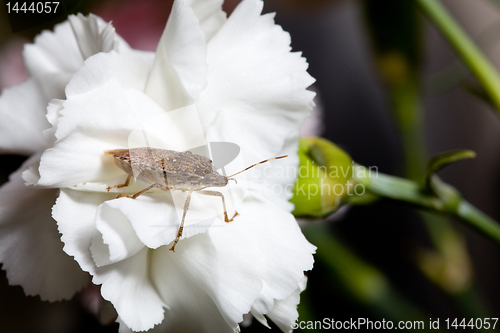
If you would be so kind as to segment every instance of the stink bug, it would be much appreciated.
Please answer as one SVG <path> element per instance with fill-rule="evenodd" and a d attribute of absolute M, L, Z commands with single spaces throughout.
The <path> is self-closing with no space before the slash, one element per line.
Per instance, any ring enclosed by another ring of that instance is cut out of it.
<path fill-rule="evenodd" d="M 132 195 L 119 194 L 116 198 L 125 197 L 134 199 L 151 189 L 158 189 L 166 191 L 180 190 L 188 193 L 184 206 L 179 229 L 173 245 L 170 250 L 175 252 L 175 247 L 182 235 L 185 218 L 193 192 L 205 195 L 221 197 L 224 213 L 224 222 L 231 222 L 238 215 L 236 211 L 232 218 L 228 218 L 224 196 L 220 191 L 203 190 L 208 187 L 225 187 L 230 179 L 236 181 L 232 177 L 262 163 L 287 157 L 287 155 L 268 159 L 252 165 L 239 172 L 227 177 L 219 174 L 213 168 L 213 163 L 209 158 L 189 152 L 180 152 L 163 149 L 143 147 L 130 149 L 117 149 L 105 151 L 105 155 L 113 156 L 116 165 L 129 174 L 124 183 L 107 187 L 107 191 L 116 188 L 127 187 L 133 174 L 136 178 L 151 185 Z"/>

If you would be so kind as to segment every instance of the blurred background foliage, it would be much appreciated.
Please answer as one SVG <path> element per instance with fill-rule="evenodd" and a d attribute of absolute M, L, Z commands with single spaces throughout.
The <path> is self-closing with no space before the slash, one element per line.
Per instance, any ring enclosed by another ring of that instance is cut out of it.
<path fill-rule="evenodd" d="M 496 68 L 500 67 L 500 0 L 265 0 L 265 12 L 277 12 L 276 22 L 292 35 L 292 49 L 303 52 L 310 65 L 309 71 L 317 80 L 312 88 L 318 93 L 315 126 L 305 130 L 305 134 L 321 136 L 337 144 L 332 153 L 347 166 L 351 160 L 384 174 L 406 178 L 420 184 L 425 179 L 429 157 L 449 150 L 468 149 L 477 153 L 477 158 L 455 163 L 439 172 L 439 177 L 470 203 L 495 220 L 500 220 L 499 162 L 500 126 Z M 340 197 L 318 199 L 297 214 L 310 216 L 300 222 L 306 237 L 318 247 L 314 270 L 308 273 L 308 288 L 302 295 L 299 320 L 354 319 L 405 321 L 424 320 L 427 331 L 429 318 L 441 320 L 441 329 L 445 318 L 477 318 L 500 316 L 500 245 L 462 223 L 456 218 L 374 195 L 357 202 Z M 117 324 L 102 326 L 93 314 L 82 306 L 82 296 L 76 297 L 73 301 L 50 304 L 24 295 L 20 287 L 10 287 L 2 270 L 0 285 L 0 331 L 8 332 L 117 332 Z M 136 48 L 153 51 L 165 25 L 172 1 L 150 0 L 79 0 L 71 12 L 94 13 L 113 23 L 118 33 Z M 31 41 L 42 29 L 49 29 L 66 17 L 16 33 L 11 30 L 5 11 L 0 10 L 0 89 L 21 82 L 26 78 L 20 56 L 23 44 Z M 22 157 L 0 156 L 0 184 L 23 162 Z M 242 332 L 268 332 L 268 328 L 255 324 L 243 328 Z M 300 149 L 304 157 L 315 155 L 314 148 L 303 142 Z M 225 9 L 229 14 L 239 1 L 233 0 L 225 2 Z M 321 140 L 309 138 L 309 145 L 322 145 Z M 349 179 L 336 179 L 343 187 Z M 432 11 L 441 3 L 444 11 Z M 320 176 L 310 182 L 321 182 Z M 310 213 L 314 207 L 319 213 Z"/>

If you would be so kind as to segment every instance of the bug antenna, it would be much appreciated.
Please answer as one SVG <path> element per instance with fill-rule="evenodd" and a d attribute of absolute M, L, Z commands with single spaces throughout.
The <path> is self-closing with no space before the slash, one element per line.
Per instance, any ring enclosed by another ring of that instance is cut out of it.
<path fill-rule="evenodd" d="M 261 164 L 268 162 L 268 161 L 280 159 L 287 157 L 289 155 L 283 155 L 285 156 L 281 156 L 268 159 L 262 161 L 252 165 L 248 167 L 243 170 L 236 173 L 232 175 L 228 176 L 228 178 L 232 177 L 241 173 L 248 170 L 249 169 Z"/>

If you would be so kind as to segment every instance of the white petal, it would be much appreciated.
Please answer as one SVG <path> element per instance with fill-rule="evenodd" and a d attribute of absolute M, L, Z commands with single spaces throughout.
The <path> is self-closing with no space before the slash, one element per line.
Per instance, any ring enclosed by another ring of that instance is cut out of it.
<path fill-rule="evenodd" d="M 83 59 L 85 59 L 99 52 L 109 52 L 113 50 L 118 51 L 124 51 L 129 50 L 127 43 L 116 35 L 114 27 L 110 23 L 106 23 L 99 17 L 90 13 L 86 18 L 80 12 L 77 16 L 73 15 L 67 16 L 73 30 L 79 48 Z"/>
<path fill-rule="evenodd" d="M 271 295 L 272 291 L 268 289 L 270 289 L 269 284 L 268 286 L 265 282 L 263 288 L 259 297 L 252 306 L 251 313 L 259 322 L 265 326 L 268 326 L 267 319 L 263 316 L 271 311 L 275 303 L 275 299 Z"/>
<path fill-rule="evenodd" d="M 104 151 L 110 149 L 117 148 L 105 140 L 101 140 L 76 132 L 67 139 L 56 144 L 54 148 L 47 149 L 42 156 L 39 169 L 40 175 L 40 179 L 37 184 L 41 186 L 62 187 L 71 187 L 87 181 L 104 182 L 114 179 L 119 179 L 122 174 L 126 177 L 120 169 L 113 164 L 113 158 L 104 156 Z M 101 192 L 106 191 L 106 187 L 102 185 Z M 116 145 L 121 149 L 126 145 Z M 123 137 L 126 138 L 126 133 L 123 133 Z"/>
<path fill-rule="evenodd" d="M 68 21 L 55 26 L 54 32 L 45 31 L 35 39 L 35 43 L 26 45 L 24 51 L 24 57 L 25 65 L 32 78 L 17 87 L 5 90 L 0 98 L 0 113 L 2 120 L 0 127 L 0 151 L 30 154 L 45 147 L 46 143 L 40 133 L 49 126 L 44 118 L 46 106 L 52 98 L 64 98 L 64 89 L 72 76 L 83 64 L 84 58 L 100 51 L 106 52 L 112 49 L 123 51 L 128 49 L 126 43 L 114 33 L 114 29 L 99 18 L 93 15 L 86 17 L 80 16 L 70 18 L 75 29 L 75 33 Z M 98 40 L 98 44 L 90 46 L 88 42 Z M 79 52 L 81 47 L 85 51 L 83 55 Z"/>
<path fill-rule="evenodd" d="M 198 99 L 201 92 L 206 86 L 206 76 L 207 72 L 205 36 L 193 11 L 183 0 L 175 0 L 164 32 L 160 40 L 152 70 L 145 91 L 148 95 L 167 111 L 186 106 Z"/>
<path fill-rule="evenodd" d="M 267 195 L 267 199 L 284 210 L 291 212 L 294 206 L 289 201 L 293 194 L 293 189 L 297 178 L 299 159 L 297 152 L 298 148 L 298 130 L 287 138 L 281 151 L 276 154 L 276 156 L 282 156 L 287 155 L 287 157 L 276 161 L 272 161 L 247 171 L 247 176 L 249 180 L 249 186 L 259 193 Z M 248 162 L 253 164 L 253 161 Z"/>
<path fill-rule="evenodd" d="M 81 55 L 75 38 L 69 22 L 67 21 L 55 26 L 54 31 L 44 31 L 36 37 L 34 43 L 26 45 L 23 53 L 25 65 L 27 70 L 40 86 L 44 93 L 47 102 L 53 98 L 64 98 L 64 88 L 70 79 L 73 73 L 80 68 L 84 60 Z"/>
<path fill-rule="evenodd" d="M 307 277 L 303 275 L 303 279 L 299 283 L 295 291 L 285 299 L 275 300 L 269 297 L 269 286 L 265 285 L 259 298 L 252 307 L 251 313 L 257 321 L 258 320 L 263 326 L 270 327 L 264 314 L 270 319 L 284 332 L 292 332 L 292 326 L 298 317 L 297 306 L 300 300 L 300 293 L 306 288 L 307 282 Z"/>
<path fill-rule="evenodd" d="M 144 248 L 144 244 L 141 242 L 127 217 L 122 214 L 119 209 L 114 208 L 109 205 L 110 200 L 100 206 L 96 215 L 96 227 L 98 231 L 94 236 L 92 243 L 91 250 L 94 260 L 98 266 L 121 261 L 134 255 Z M 101 242 L 107 246 L 104 250 L 95 248 Z"/>
<path fill-rule="evenodd" d="M 67 187 L 90 181 L 99 182 L 104 182 L 120 176 L 124 173 L 114 163 L 112 157 L 103 155 L 105 150 L 121 148 L 126 148 L 128 144 L 128 136 L 135 129 L 140 127 L 140 119 L 148 120 L 164 114 L 163 110 L 143 94 L 131 89 L 126 90 L 119 82 L 111 80 L 108 84 L 100 88 L 68 98 L 63 105 L 64 109 L 59 111 L 62 116 L 58 119 L 56 134 L 57 141 L 53 148 L 46 151 L 42 157 L 40 167 L 41 178 L 39 184 L 45 186 Z M 112 54 L 98 54 L 102 57 L 112 57 Z M 106 191 L 104 186 L 101 191 Z"/>
<path fill-rule="evenodd" d="M 155 288 L 152 284 L 149 276 L 151 268 L 150 263 L 151 250 L 145 248 L 133 256 L 114 264 L 98 268 L 93 278 L 94 284 L 102 284 L 101 291 L 103 298 L 111 302 L 126 325 L 135 331 L 142 331 L 150 329 L 162 322 L 164 315 L 164 310 L 165 304 L 159 296 Z"/>
<path fill-rule="evenodd" d="M 191 105 L 167 112 L 159 112 L 160 115 L 140 122 L 140 126 L 130 133 L 128 144 L 128 148 L 151 147 L 162 149 L 173 150 L 181 152 L 206 145 L 205 136 L 199 119 L 199 115 L 195 105 Z M 139 94 L 138 98 L 129 100 L 132 107 L 139 110 L 145 108 L 147 103 L 153 104 L 151 109 L 157 108 L 157 105 L 148 98 L 142 102 Z"/>
<path fill-rule="evenodd" d="M 54 32 L 45 31 L 36 38 L 34 44 L 26 45 L 24 51 L 25 66 L 30 74 L 38 83 L 43 90 L 48 101 L 53 98 L 64 98 L 64 89 L 72 76 L 82 65 L 86 58 L 98 52 L 108 52 L 113 49 L 123 51 L 128 50 L 128 46 L 120 37 L 115 34 L 114 29 L 95 15 L 85 16 L 70 16 L 70 20 L 55 26 Z"/>
<path fill-rule="evenodd" d="M 173 332 L 193 331 L 200 332 L 230 332 L 238 329 L 238 323 L 243 320 L 243 315 L 249 311 L 253 302 L 258 296 L 262 287 L 260 276 L 261 259 L 258 254 L 251 239 L 239 230 L 239 221 L 234 221 L 219 227 L 214 226 L 206 233 L 184 240 L 178 247 L 175 253 L 170 252 L 167 247 L 161 247 L 153 252 L 152 265 L 153 269 L 152 278 L 160 294 L 170 308 L 165 315 L 165 321 Z"/>
<path fill-rule="evenodd" d="M 117 322 L 119 323 L 119 333 L 133 333 L 134 331 L 129 328 L 123 321 L 121 317 L 118 317 L 116 321 Z M 147 332 L 152 332 L 154 329 L 150 330 Z"/>
<path fill-rule="evenodd" d="M 259 311 L 252 308 L 251 312 L 250 312 L 253 317 L 254 318 L 260 323 L 264 326 L 270 329 L 272 329 L 271 328 L 268 323 L 266 317 Z"/>
<path fill-rule="evenodd" d="M 83 270 L 87 271 L 93 274 L 96 268 L 90 249 L 92 241 L 92 237 L 96 231 L 95 218 L 97 208 L 105 201 L 114 198 L 115 194 L 99 193 L 89 193 L 67 189 L 61 189 L 60 194 L 53 208 L 52 214 L 57 223 L 59 231 L 62 235 L 61 239 L 65 245 L 63 249 L 68 255 L 73 256 Z"/>
<path fill-rule="evenodd" d="M 165 311 L 165 318 L 162 326 L 168 328 L 163 332 L 176 333 L 192 332 L 207 333 L 217 332 L 224 333 L 234 333 L 222 316 L 217 307 L 208 294 L 190 280 L 183 272 L 172 266 L 173 262 L 166 258 L 169 253 L 160 249 L 154 251 L 160 251 L 164 252 L 165 258 L 160 262 L 162 266 L 156 266 L 158 259 L 152 264 L 154 268 L 153 273 L 153 277 L 157 282 L 157 288 L 162 298 L 166 300 L 170 308 Z M 155 259 L 162 255 L 155 253 Z"/>
<path fill-rule="evenodd" d="M 148 256 L 148 252 L 146 248 L 120 262 L 97 268 L 93 260 L 90 250 L 92 238 L 96 230 L 95 219 L 96 209 L 106 200 L 111 199 L 115 195 L 109 194 L 92 193 L 63 189 L 53 210 L 53 216 L 57 220 L 60 232 L 63 234 L 62 239 L 65 244 L 64 251 L 74 257 L 83 269 L 92 273 L 94 284 L 102 284 L 101 291 L 103 297 L 114 305 L 119 315 L 124 318 L 126 325 L 137 331 L 146 330 L 161 322 L 163 315 L 163 303 L 152 286 L 148 276 L 150 270 Z"/>
<path fill-rule="evenodd" d="M 9 283 L 13 285 L 21 285 L 27 295 L 40 295 L 41 299 L 53 301 L 71 298 L 75 293 L 83 288 L 90 280 L 88 274 L 84 273 L 73 259 L 64 252 L 56 222 L 51 218 L 51 208 L 57 196 L 57 190 L 45 190 L 26 187 L 21 177 L 22 170 L 34 160 L 30 159 L 17 171 L 11 175 L 10 181 L 0 188 L 0 261 L 7 272 Z"/>
<path fill-rule="evenodd" d="M 31 159 L 30 160 L 34 161 L 27 169 L 22 172 L 21 176 L 22 178 L 25 182 L 25 186 L 30 186 L 34 185 L 39 181 L 40 177 L 38 170 L 39 166 L 40 159 L 42 152 L 33 155 Z M 39 189 L 41 188 L 40 186 Z"/>
<path fill-rule="evenodd" d="M 267 200 L 266 195 L 258 198 L 248 196 L 244 205 L 238 206 L 239 217 L 247 222 L 241 224 L 242 230 L 256 242 L 263 261 L 262 277 L 265 283 L 264 297 L 275 299 L 284 299 L 293 293 L 303 278 L 303 272 L 312 269 L 314 260 L 312 255 L 315 251 L 315 247 L 308 242 L 303 235 L 293 215 L 278 208 Z"/>
<path fill-rule="evenodd" d="M 285 139 L 300 126 L 309 113 L 314 93 L 305 89 L 315 81 L 306 71 L 308 64 L 299 54 L 290 52 L 290 35 L 274 24 L 273 15 L 268 14 L 261 16 L 262 2 L 255 0 L 243 0 L 230 16 L 225 24 L 211 40 L 208 45 L 208 85 L 197 104 L 204 128 L 207 128 L 207 141 L 226 141 L 238 144 L 247 156 L 258 161 L 264 157 L 271 157 L 281 150 Z"/>
<path fill-rule="evenodd" d="M 36 82 L 32 78 L 28 80 L 17 86 L 5 89 L 0 96 L 0 116 L 2 120 L 0 122 L 0 152 L 30 154 L 44 148 L 46 144 L 41 132 L 50 126 L 45 117 L 45 109 L 47 102 L 42 92 Z"/>
<path fill-rule="evenodd" d="M 74 75 L 66 88 L 66 94 L 68 98 L 76 95 L 80 95 L 106 86 L 111 83 L 115 82 L 119 83 L 124 90 L 129 89 L 143 90 L 151 67 L 151 57 L 146 56 L 149 53 L 141 52 L 133 52 L 120 54 L 113 51 L 113 52 L 96 54 L 85 61 L 84 65 Z"/>
<path fill-rule="evenodd" d="M 45 138 L 48 147 L 52 147 L 56 142 L 56 138 L 55 133 L 57 128 L 58 122 L 60 115 L 60 111 L 63 110 L 63 106 L 64 100 L 54 99 L 49 102 L 49 104 L 47 108 L 47 112 L 46 117 L 48 122 L 53 126 L 43 131 L 42 133 Z"/>
<path fill-rule="evenodd" d="M 209 41 L 217 32 L 223 25 L 226 22 L 227 16 L 225 12 L 222 9 L 223 0 L 186 0 L 186 3 L 190 5 L 199 21 L 202 29 L 205 35 L 205 41 Z"/>
<path fill-rule="evenodd" d="M 59 115 L 59 111 L 62 110 L 62 105 L 63 101 L 61 100 L 53 99 L 49 104 L 47 108 L 47 120 L 54 126 L 46 129 L 42 132 L 47 146 L 51 146 L 55 143 L 56 139 L 55 135 L 55 131 Z M 43 153 L 42 149 L 32 156 L 31 160 L 34 161 L 22 174 L 22 177 L 27 185 L 34 185 L 36 186 L 40 179 L 39 169 L 40 163 L 40 159 Z M 43 188 L 42 186 L 38 186 L 39 188 Z"/>
<path fill-rule="evenodd" d="M 286 139 L 282 149 L 278 154 L 278 156 L 287 155 L 286 160 L 287 163 L 286 168 L 283 164 L 274 165 L 275 168 L 271 174 L 271 178 L 263 182 L 267 184 L 272 182 L 275 184 L 279 184 L 281 190 L 278 195 L 272 195 L 272 197 L 276 198 L 280 197 L 281 200 L 276 200 L 276 204 L 282 205 L 283 209 L 291 212 L 293 208 L 291 207 L 292 205 L 289 201 L 293 195 L 293 186 L 294 186 L 298 175 L 299 157 L 297 153 L 299 141 L 299 131 L 293 133 Z"/>
<path fill-rule="evenodd" d="M 135 332 L 126 325 L 121 317 L 118 317 L 116 321 L 117 322 L 119 323 L 119 333 L 133 333 Z M 158 325 L 155 325 L 155 327 L 147 331 L 147 333 L 167 333 L 166 329 L 167 325 L 166 326 L 165 321 L 164 321 Z"/>
<path fill-rule="evenodd" d="M 142 195 L 136 199 L 122 198 L 106 202 L 103 206 L 103 211 L 116 213 L 116 216 L 109 214 L 108 219 L 113 219 L 118 217 L 126 219 L 131 226 L 135 231 L 137 236 L 144 244 L 150 248 L 154 248 L 171 243 L 176 237 L 179 226 L 179 222 L 171 197 L 166 193 L 157 193 L 149 195 Z M 106 216 L 97 216 L 98 221 Z"/>
<path fill-rule="evenodd" d="M 294 330 L 292 328 L 299 315 L 297 311 L 297 306 L 300 301 L 300 294 L 304 288 L 300 285 L 287 299 L 283 300 L 277 300 L 271 312 L 267 313 L 267 315 L 283 332 L 290 333 Z M 304 279 L 305 281 L 308 279 Z"/>

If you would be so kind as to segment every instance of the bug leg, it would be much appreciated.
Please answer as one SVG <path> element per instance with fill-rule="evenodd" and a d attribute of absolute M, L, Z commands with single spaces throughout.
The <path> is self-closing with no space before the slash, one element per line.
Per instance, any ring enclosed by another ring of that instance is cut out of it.
<path fill-rule="evenodd" d="M 116 198 L 126 197 L 129 198 L 135 199 L 142 194 L 155 187 L 156 185 L 154 184 L 138 192 L 133 195 L 119 194 Z"/>
<path fill-rule="evenodd" d="M 197 191 L 197 193 L 205 195 L 213 196 L 217 196 L 221 197 L 222 201 L 223 208 L 224 210 L 225 222 L 231 222 L 238 214 L 239 213 L 235 211 L 235 213 L 231 219 L 228 218 L 225 202 L 225 200 L 223 195 L 221 192 L 204 190 L 199 190 L 201 191 Z"/>
<path fill-rule="evenodd" d="M 111 189 L 116 188 L 120 188 L 127 187 L 129 185 L 131 177 L 132 177 L 133 171 L 134 170 L 131 170 L 128 175 L 125 182 L 122 184 L 115 185 L 109 186 L 107 188 L 108 193 Z"/>
<path fill-rule="evenodd" d="M 175 252 L 175 247 L 182 235 L 184 225 L 185 217 L 187 213 L 189 206 L 191 198 L 192 191 L 190 191 L 187 196 L 184 206 L 183 211 L 183 213 L 179 229 L 177 235 L 177 236 L 172 247 L 169 249 L 173 252 Z"/>

